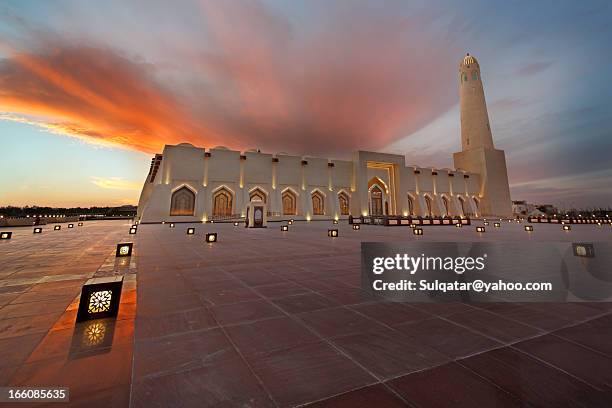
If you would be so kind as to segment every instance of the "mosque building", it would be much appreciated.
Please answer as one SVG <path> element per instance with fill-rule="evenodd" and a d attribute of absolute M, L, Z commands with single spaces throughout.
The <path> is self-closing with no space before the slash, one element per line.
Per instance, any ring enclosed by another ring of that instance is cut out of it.
<path fill-rule="evenodd" d="M 474 217 L 493 216 L 508 217 L 512 215 L 512 210 L 504 151 L 494 147 L 478 61 L 468 53 L 460 62 L 458 72 L 461 119 L 461 151 L 453 155 L 455 169 L 423 167 L 405 164 L 405 157 L 401 155 L 364 151 L 353 152 L 352 160 L 337 160 L 289 155 L 282 153 L 273 155 L 252 150 L 241 153 L 220 146 L 208 149 L 197 147 L 187 143 L 165 146 L 162 154 L 155 154 L 141 193 L 137 213 L 137 220 L 143 223 L 172 222 L 203 222 L 211 220 L 226 220 L 245 217 L 251 201 L 264 203 L 269 220 L 294 219 L 298 220 L 337 219 L 363 215 L 438 216 L 463 216 Z"/>

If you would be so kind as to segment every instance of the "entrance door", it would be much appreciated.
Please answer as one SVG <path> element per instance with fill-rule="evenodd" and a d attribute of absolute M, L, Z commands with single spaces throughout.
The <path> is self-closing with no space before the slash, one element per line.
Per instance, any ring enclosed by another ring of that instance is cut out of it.
<path fill-rule="evenodd" d="M 263 227 L 263 207 L 261 206 L 255 206 L 254 209 L 254 226 L 257 227 Z"/>
<path fill-rule="evenodd" d="M 372 187 L 370 194 L 371 196 L 371 215 L 383 215 L 382 192 L 382 190 L 376 185 Z"/>

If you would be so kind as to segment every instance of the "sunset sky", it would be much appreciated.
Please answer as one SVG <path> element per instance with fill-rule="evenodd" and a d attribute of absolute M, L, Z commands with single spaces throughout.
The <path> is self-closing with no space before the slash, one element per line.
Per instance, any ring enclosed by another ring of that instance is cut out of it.
<path fill-rule="evenodd" d="M 50 1 L 3 0 L 0 9 L 0 205 L 75 206 L 136 204 L 152 155 L 168 144 L 187 142 L 204 147 L 223 145 L 231 148 L 344 158 L 357 149 L 405 154 L 409 165 L 452 167 L 452 153 L 460 149 L 457 65 L 467 51 L 480 61 L 495 145 L 506 151 L 512 198 L 569 207 L 612 206 L 612 3 L 608 1 L 335 1 L 331 0 L 129 1 Z"/>

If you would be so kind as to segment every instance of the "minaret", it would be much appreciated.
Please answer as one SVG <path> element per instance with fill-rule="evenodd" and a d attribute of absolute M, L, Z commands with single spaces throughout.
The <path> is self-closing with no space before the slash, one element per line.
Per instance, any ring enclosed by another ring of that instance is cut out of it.
<path fill-rule="evenodd" d="M 490 149 L 494 149 L 491 131 L 486 104 L 482 80 L 479 65 L 476 59 L 468 53 L 463 59 L 459 66 L 459 84 L 461 119 L 461 127 L 462 151 L 482 147 Z"/>
<path fill-rule="evenodd" d="M 512 216 L 508 177 L 504 151 L 495 149 L 487 110 L 480 68 L 478 61 L 468 53 L 459 64 L 459 83 L 462 151 L 453 155 L 455 168 L 479 174 L 480 192 L 477 198 L 479 203 L 478 214 L 482 216 Z"/>

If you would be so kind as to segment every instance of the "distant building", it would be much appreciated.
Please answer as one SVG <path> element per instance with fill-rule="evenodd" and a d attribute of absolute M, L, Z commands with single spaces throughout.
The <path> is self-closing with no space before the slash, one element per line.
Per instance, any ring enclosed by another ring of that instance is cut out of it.
<path fill-rule="evenodd" d="M 165 146 L 164 151 L 153 158 L 139 201 L 137 219 L 143 222 L 179 221 L 193 222 L 244 217 L 250 201 L 257 200 L 266 204 L 270 219 L 327 219 L 366 215 L 460 216 L 512 216 L 512 211 L 504 152 L 494 148 L 478 61 L 468 54 L 460 63 L 458 74 L 460 94 L 462 151 L 454 154 L 455 169 L 440 169 L 405 164 L 405 156 L 365 151 L 354 152 L 352 160 L 335 160 L 296 156 L 280 153 L 275 155 L 262 153 L 255 149 L 242 153 L 221 146 L 206 150 L 187 143 Z"/>

